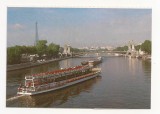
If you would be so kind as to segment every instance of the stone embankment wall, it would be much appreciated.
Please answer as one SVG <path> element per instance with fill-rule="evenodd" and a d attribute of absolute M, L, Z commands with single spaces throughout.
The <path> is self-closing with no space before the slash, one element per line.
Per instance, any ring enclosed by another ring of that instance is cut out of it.
<path fill-rule="evenodd" d="M 24 63 L 11 65 L 7 65 L 7 71 L 19 70 L 20 69 L 28 68 L 41 65 L 46 64 L 53 62 L 62 60 L 67 59 L 72 57 L 66 57 L 64 58 L 54 59 L 46 61 L 41 62 L 37 62 L 33 63 L 33 62 L 28 63 Z"/>

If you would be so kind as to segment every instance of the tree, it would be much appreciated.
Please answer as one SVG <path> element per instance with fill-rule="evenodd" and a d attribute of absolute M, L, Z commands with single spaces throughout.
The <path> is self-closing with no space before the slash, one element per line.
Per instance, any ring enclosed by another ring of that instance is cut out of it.
<path fill-rule="evenodd" d="M 80 49 L 76 48 L 72 48 L 71 46 L 71 52 L 75 52 L 74 53 L 80 52 Z"/>
<path fill-rule="evenodd" d="M 27 54 L 36 54 L 37 52 L 36 47 L 34 46 L 28 46 L 27 49 Z"/>
<path fill-rule="evenodd" d="M 40 40 L 38 41 L 36 46 L 20 46 L 8 47 L 7 50 L 7 64 L 16 64 L 21 63 L 22 58 L 22 54 L 28 54 L 26 55 L 33 54 L 38 54 L 41 58 L 43 54 L 46 54 L 49 58 L 53 57 L 57 57 L 59 53 L 60 47 L 60 46 L 53 43 L 49 44 L 49 46 L 47 46 L 47 41 L 45 40 Z"/>
<path fill-rule="evenodd" d="M 46 46 L 47 42 L 46 40 L 39 40 L 36 45 L 37 54 L 38 54 L 41 58 L 43 54 L 46 54 L 47 48 L 47 44 Z"/>
<path fill-rule="evenodd" d="M 151 54 L 151 41 L 147 40 L 145 40 L 143 44 L 142 42 L 141 48 L 143 52 L 144 51 L 149 54 Z"/>
<path fill-rule="evenodd" d="M 76 53 L 81 52 L 85 52 L 85 49 L 80 49 L 71 47 L 71 52 Z"/>
<path fill-rule="evenodd" d="M 59 52 L 60 46 L 53 43 L 49 44 L 49 46 L 47 48 L 47 55 L 49 58 L 53 57 L 57 57 Z"/>
<path fill-rule="evenodd" d="M 113 50 L 116 51 L 127 51 L 128 50 L 128 46 L 124 46 L 122 47 L 118 47 L 115 49 Z"/>
<path fill-rule="evenodd" d="M 139 50 L 141 47 L 141 45 L 136 45 L 135 48 L 137 50 Z"/>
<path fill-rule="evenodd" d="M 7 64 L 15 64 L 20 63 L 22 51 L 21 48 L 21 46 L 16 46 L 14 47 L 8 47 L 7 50 Z"/>

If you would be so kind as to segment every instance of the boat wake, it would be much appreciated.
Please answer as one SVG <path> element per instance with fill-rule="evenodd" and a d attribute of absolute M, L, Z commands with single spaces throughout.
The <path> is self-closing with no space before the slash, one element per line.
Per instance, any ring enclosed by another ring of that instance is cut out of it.
<path fill-rule="evenodd" d="M 6 100 L 7 102 L 15 100 L 21 97 L 26 96 L 24 95 L 16 95 L 16 96 L 9 98 Z"/>

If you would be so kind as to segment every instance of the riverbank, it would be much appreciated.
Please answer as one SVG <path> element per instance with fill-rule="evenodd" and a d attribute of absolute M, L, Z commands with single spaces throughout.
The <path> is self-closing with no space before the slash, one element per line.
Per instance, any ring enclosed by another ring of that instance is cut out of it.
<path fill-rule="evenodd" d="M 115 52 L 114 56 L 123 57 L 136 58 L 144 60 L 151 60 L 152 56 L 151 58 L 151 55 L 147 54 L 141 55 L 129 55 L 116 53 Z"/>
<path fill-rule="evenodd" d="M 7 65 L 7 72 L 10 71 L 12 71 L 22 69 L 33 67 L 35 67 L 41 65 L 47 64 L 52 62 L 59 61 L 66 59 L 73 58 L 71 57 L 63 57 L 65 58 L 61 58 L 49 60 L 40 62 L 36 62 L 24 63 L 11 65 Z"/>

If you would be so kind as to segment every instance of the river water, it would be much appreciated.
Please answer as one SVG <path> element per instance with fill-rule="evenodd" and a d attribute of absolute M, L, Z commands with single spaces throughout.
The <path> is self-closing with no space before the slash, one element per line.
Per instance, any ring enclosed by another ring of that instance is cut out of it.
<path fill-rule="evenodd" d="M 117 57 L 105 55 L 103 58 L 103 62 L 97 67 L 102 67 L 102 72 L 100 77 L 95 78 L 72 86 L 59 90 L 33 96 L 13 97 L 16 95 L 17 89 L 19 85 L 24 79 L 25 75 L 41 72 L 50 71 L 55 69 L 66 68 L 71 66 L 80 65 L 81 61 L 88 60 L 91 58 L 73 58 L 36 67 L 32 68 L 15 71 L 7 72 L 6 105 L 8 107 L 39 107 L 62 108 L 110 108 L 141 109 L 146 109 L 150 108 L 151 86 L 151 61 L 145 61 L 137 59 L 131 59 L 123 57 Z"/>

